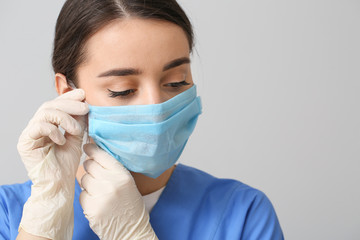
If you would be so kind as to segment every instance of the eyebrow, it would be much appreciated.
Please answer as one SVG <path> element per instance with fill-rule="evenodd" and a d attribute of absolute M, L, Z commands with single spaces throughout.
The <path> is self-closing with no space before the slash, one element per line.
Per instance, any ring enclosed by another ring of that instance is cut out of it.
<path fill-rule="evenodd" d="M 102 73 L 97 76 L 100 77 L 119 76 L 139 75 L 143 73 L 142 72 L 140 69 L 130 68 L 118 68 L 116 69 L 112 69 Z M 183 57 L 171 61 L 168 63 L 163 67 L 163 71 L 166 71 L 170 69 L 174 68 L 183 64 L 188 64 L 191 62 L 189 58 L 187 57 Z"/>

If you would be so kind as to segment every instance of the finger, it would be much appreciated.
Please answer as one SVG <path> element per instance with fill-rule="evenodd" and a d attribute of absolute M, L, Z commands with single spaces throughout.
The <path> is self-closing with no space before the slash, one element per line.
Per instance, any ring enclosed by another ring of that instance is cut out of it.
<path fill-rule="evenodd" d="M 72 117 L 68 114 L 58 110 L 52 109 L 45 109 L 39 112 L 38 112 L 36 116 L 34 117 L 34 121 L 48 122 L 57 125 L 55 126 L 60 126 L 67 132 L 73 135 L 80 135 L 82 132 L 82 128 L 78 122 Z"/>
<path fill-rule="evenodd" d="M 55 99 L 55 100 L 44 103 L 41 107 L 41 109 L 57 109 L 71 115 L 84 115 L 88 113 L 89 112 L 89 108 L 87 103 L 82 102 L 69 99 Z"/>
<path fill-rule="evenodd" d="M 89 195 L 94 196 L 100 194 L 103 186 L 102 182 L 96 179 L 91 175 L 89 174 L 85 174 L 81 179 L 81 186 L 87 191 Z"/>
<path fill-rule="evenodd" d="M 81 134 L 77 135 L 72 135 L 67 132 L 65 132 L 65 138 L 68 140 L 80 141 L 83 142 L 84 134 L 87 130 L 87 125 L 86 123 L 88 118 L 86 114 L 85 116 L 72 116 L 79 124 L 80 128 L 81 126 L 81 131 L 80 129 Z"/>
<path fill-rule="evenodd" d="M 82 129 L 82 131 L 85 131 L 87 127 L 88 115 L 83 115 L 85 116 L 73 116 L 74 119 L 78 122 Z"/>
<path fill-rule="evenodd" d="M 30 129 L 29 130 L 28 135 L 31 139 L 35 140 L 39 139 L 43 137 L 48 137 L 55 143 L 59 145 L 61 145 L 65 144 L 66 140 L 64 136 L 58 128 L 58 127 L 50 123 L 46 122 L 37 122 L 36 124 L 32 125 Z"/>
<path fill-rule="evenodd" d="M 69 99 L 79 101 L 83 101 L 85 98 L 85 91 L 82 89 L 78 88 L 67 92 L 57 97 L 56 99 Z"/>
<path fill-rule="evenodd" d="M 85 171 L 91 175 L 96 179 L 100 179 L 107 174 L 105 169 L 98 163 L 92 159 L 87 159 L 89 160 L 85 160 L 83 164 Z"/>
<path fill-rule="evenodd" d="M 96 145 L 97 144 L 88 143 L 83 146 L 84 152 L 93 159 L 100 164 L 103 168 L 108 169 L 112 169 L 115 167 L 118 169 L 124 170 L 124 171 L 128 172 L 123 166 L 122 164 L 109 154 Z"/>
<path fill-rule="evenodd" d="M 86 192 L 85 190 L 81 192 L 79 197 L 79 201 L 82 207 L 85 214 L 85 217 L 90 210 L 91 210 L 92 206 L 92 198 L 87 191 Z"/>

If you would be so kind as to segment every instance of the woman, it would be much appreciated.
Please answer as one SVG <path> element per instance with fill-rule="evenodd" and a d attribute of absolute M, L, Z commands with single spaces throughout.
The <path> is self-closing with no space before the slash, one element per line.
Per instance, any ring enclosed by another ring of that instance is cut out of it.
<path fill-rule="evenodd" d="M 235 180 L 218 179 L 199 170 L 180 164 L 175 164 L 195 126 L 197 119 L 201 112 L 201 102 L 191 75 L 190 61 L 193 45 L 193 34 L 192 27 L 186 15 L 176 1 L 164 0 L 149 1 L 137 0 L 67 0 L 64 5 L 57 20 L 53 56 L 56 87 L 59 97 L 42 105 L 21 134 L 17 147 L 31 180 L 23 184 L 17 184 L 0 187 L 0 237 L 7 239 L 284 239 L 275 211 L 269 200 L 262 192 Z M 79 165 L 83 149 L 88 157 L 84 163 Z M 83 139 L 88 133 L 90 141 L 82 149 Z"/>

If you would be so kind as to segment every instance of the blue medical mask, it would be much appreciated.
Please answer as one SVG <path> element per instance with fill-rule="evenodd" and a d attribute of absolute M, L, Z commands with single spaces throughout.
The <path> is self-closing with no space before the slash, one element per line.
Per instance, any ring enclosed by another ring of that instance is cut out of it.
<path fill-rule="evenodd" d="M 106 151 L 125 166 L 130 171 L 141 173 L 152 178 L 156 178 L 176 163 L 182 152 L 189 138 L 195 127 L 198 117 L 202 112 L 201 99 L 197 96 L 195 84 L 192 87 L 167 101 L 159 104 L 143 105 L 115 106 L 95 106 L 89 105 L 89 136 L 92 137 L 96 144 Z"/>

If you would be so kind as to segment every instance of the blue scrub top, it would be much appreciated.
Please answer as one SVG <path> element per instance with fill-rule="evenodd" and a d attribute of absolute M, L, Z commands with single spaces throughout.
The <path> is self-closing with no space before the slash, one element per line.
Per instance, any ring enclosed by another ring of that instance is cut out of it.
<path fill-rule="evenodd" d="M 155 232 L 160 240 L 182 240 L 189 239 L 200 240 L 204 239 L 221 240 L 243 239 L 248 240 L 280 240 L 284 238 L 276 213 L 271 203 L 264 193 L 236 180 L 216 178 L 200 170 L 184 165 L 178 164 L 159 199 L 150 214 L 150 222 Z M 0 240 L 16 239 L 18 232 L 18 227 L 21 219 L 23 206 L 31 192 L 31 180 L 22 184 L 4 185 L 0 187 Z M 79 197 L 81 190 L 76 180 L 75 182 L 74 217 L 74 240 L 88 240 L 99 239 L 90 228 L 79 201 Z"/>

